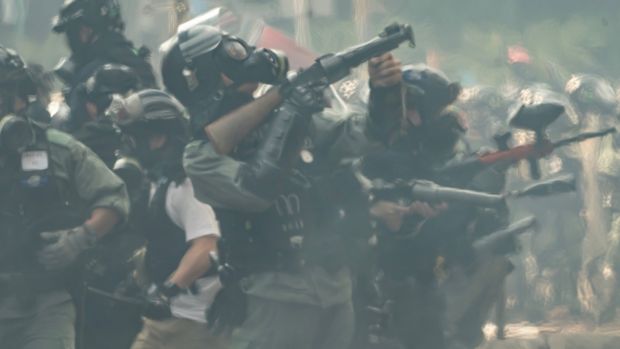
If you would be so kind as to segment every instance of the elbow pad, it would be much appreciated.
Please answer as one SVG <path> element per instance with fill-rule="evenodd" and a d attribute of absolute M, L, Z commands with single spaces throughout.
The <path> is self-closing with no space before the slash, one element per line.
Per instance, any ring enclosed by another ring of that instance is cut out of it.
<path fill-rule="evenodd" d="M 301 112 L 294 104 L 285 102 L 276 113 L 271 121 L 267 131 L 261 140 L 254 158 L 248 163 L 240 175 L 241 184 L 245 189 L 266 200 L 274 199 L 288 186 L 284 183 L 290 183 L 293 174 L 292 167 L 303 145 L 311 119 L 311 115 Z"/>

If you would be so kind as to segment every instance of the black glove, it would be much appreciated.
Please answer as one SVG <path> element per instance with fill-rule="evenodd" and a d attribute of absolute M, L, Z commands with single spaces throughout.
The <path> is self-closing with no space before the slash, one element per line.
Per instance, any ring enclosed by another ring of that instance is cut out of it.
<path fill-rule="evenodd" d="M 285 98 L 284 105 L 288 104 L 300 112 L 307 115 L 311 115 L 322 111 L 327 105 L 327 101 L 325 95 L 325 85 L 309 84 L 304 85 L 296 86 L 283 87 L 282 91 Z"/>
<path fill-rule="evenodd" d="M 239 181 L 244 189 L 265 200 L 271 201 L 292 185 L 297 185 L 292 169 L 299 158 L 299 154 L 303 147 L 303 143 L 308 135 L 313 114 L 322 110 L 325 105 L 322 94 L 316 89 L 308 87 L 295 87 L 270 120 L 269 126 L 262 135 L 254 156 L 240 172 Z"/>
<path fill-rule="evenodd" d="M 179 294 L 182 290 L 177 285 L 167 282 L 162 285 L 158 285 L 154 284 L 149 287 L 146 297 L 147 305 L 144 310 L 143 316 L 153 320 L 163 320 L 171 317 L 172 315 L 170 306 L 171 298 Z"/>
<path fill-rule="evenodd" d="M 216 332 L 221 331 L 226 331 L 240 326 L 246 318 L 247 314 L 247 297 L 240 285 L 241 279 L 241 274 L 233 267 L 228 264 L 223 264 L 218 269 L 219 278 L 222 284 L 222 288 L 217 294 L 212 304 L 207 310 L 206 319 L 209 324 Z"/>

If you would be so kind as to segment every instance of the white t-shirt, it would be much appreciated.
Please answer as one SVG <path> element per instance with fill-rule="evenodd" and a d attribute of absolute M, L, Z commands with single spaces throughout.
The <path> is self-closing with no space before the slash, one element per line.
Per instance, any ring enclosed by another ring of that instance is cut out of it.
<path fill-rule="evenodd" d="M 186 241 L 190 241 L 203 236 L 220 236 L 219 225 L 214 212 L 210 206 L 197 200 L 194 196 L 191 180 L 187 179 L 179 185 L 171 183 L 168 189 L 166 197 L 166 211 L 172 222 L 185 231 Z M 171 310 L 174 317 L 206 323 L 205 312 L 212 303 L 221 286 L 219 278 L 215 276 L 197 279 L 195 283 L 197 294 L 181 294 L 171 299 Z M 151 188 L 151 198 L 156 189 L 154 183 Z"/>

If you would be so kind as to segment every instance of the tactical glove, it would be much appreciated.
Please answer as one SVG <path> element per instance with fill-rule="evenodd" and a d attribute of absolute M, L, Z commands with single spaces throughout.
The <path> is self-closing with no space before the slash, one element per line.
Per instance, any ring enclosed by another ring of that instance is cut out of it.
<path fill-rule="evenodd" d="M 318 85 L 306 84 L 283 89 L 285 98 L 284 105 L 289 105 L 300 112 L 307 115 L 311 115 L 322 111 L 327 105 L 325 94 L 325 85 Z"/>
<path fill-rule="evenodd" d="M 48 270 L 58 270 L 63 268 L 74 262 L 81 253 L 86 250 L 95 246 L 97 240 L 96 233 L 85 225 L 70 229 L 51 232 L 44 232 L 40 234 L 46 246 L 42 248 L 38 255 L 39 262 Z"/>
<path fill-rule="evenodd" d="M 163 320 L 172 316 L 170 306 L 171 298 L 179 294 L 182 290 L 177 286 L 171 283 L 167 282 L 163 285 L 159 286 L 155 284 L 150 286 L 147 292 L 146 299 L 148 304 L 144 310 L 143 315 L 148 318 L 154 320 Z"/>

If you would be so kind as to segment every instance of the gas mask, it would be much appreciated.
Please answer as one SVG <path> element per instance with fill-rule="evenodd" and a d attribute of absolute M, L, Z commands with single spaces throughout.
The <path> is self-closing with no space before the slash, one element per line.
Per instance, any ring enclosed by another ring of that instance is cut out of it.
<path fill-rule="evenodd" d="M 83 64 L 95 56 L 92 50 L 92 43 L 91 45 L 92 36 L 87 42 L 83 42 L 80 33 L 82 25 L 78 23 L 72 23 L 67 29 L 65 35 L 67 44 L 71 51 L 75 60 L 80 63 Z"/>
<path fill-rule="evenodd" d="M 428 149 L 437 156 L 445 155 L 451 157 L 453 150 L 461 136 L 465 131 L 458 118 L 458 115 L 453 112 L 445 111 L 441 115 L 426 122 L 424 126 L 424 141 Z"/>
<path fill-rule="evenodd" d="M 156 180 L 162 177 L 166 177 L 178 181 L 184 174 L 182 160 L 185 143 L 169 135 L 167 141 L 166 145 L 156 149 L 151 149 L 149 144 L 150 136 L 142 135 L 123 133 L 122 140 L 121 154 L 123 158 L 132 158 L 136 160 L 146 172 L 147 176 L 152 180 Z"/>
<path fill-rule="evenodd" d="M 259 82 L 273 85 L 284 81 L 289 68 L 289 63 L 287 57 L 282 53 L 267 49 L 258 49 L 249 45 L 243 40 L 233 37 L 225 37 L 214 53 L 216 63 L 224 74 L 234 81 L 235 85 L 239 85 L 248 82 Z"/>
<path fill-rule="evenodd" d="M 104 117 L 108 108 L 111 106 L 114 98 L 119 98 L 121 95 L 115 96 L 114 94 L 106 93 L 87 93 L 88 86 L 81 85 L 76 88 L 76 94 L 77 98 L 75 103 L 72 104 L 73 108 L 79 109 L 77 115 L 82 116 L 80 122 L 91 120 L 100 121 L 105 121 Z M 91 103 L 96 109 L 96 115 L 91 115 L 87 107 L 87 103 Z"/>
<path fill-rule="evenodd" d="M 211 99 L 208 122 L 212 122 L 221 116 L 244 105 L 253 101 L 253 95 L 238 91 L 238 87 L 244 83 L 257 82 L 268 84 L 277 84 L 285 80 L 289 67 L 288 58 L 284 55 L 268 49 L 257 49 L 240 39 L 232 37 L 225 37 L 213 54 L 214 60 L 220 71 L 232 80 L 233 84 L 213 93 Z"/>
<path fill-rule="evenodd" d="M 148 169 L 156 163 L 157 157 L 156 151 L 151 151 L 149 144 L 149 137 L 146 135 L 123 132 L 121 139 L 121 149 L 120 151 L 123 156 L 137 159 L 143 167 Z"/>
<path fill-rule="evenodd" d="M 14 109 L 15 97 L 14 92 L 4 89 L 0 90 L 0 152 L 9 153 L 17 153 L 33 143 L 34 139 L 34 133 L 28 119 L 15 113 Z"/>
<path fill-rule="evenodd" d="M 8 153 L 18 153 L 34 142 L 34 133 L 29 121 L 24 117 L 8 114 L 0 119 L 0 151 Z"/>
<path fill-rule="evenodd" d="M 396 140 L 392 147 L 394 150 L 405 153 L 412 153 L 418 156 L 423 155 L 432 155 L 432 157 L 441 157 L 446 156 L 450 157 L 453 150 L 465 129 L 461 125 L 457 115 L 453 112 L 449 111 L 445 111 L 439 115 L 429 119 L 423 119 L 421 126 L 412 126 Z"/>

